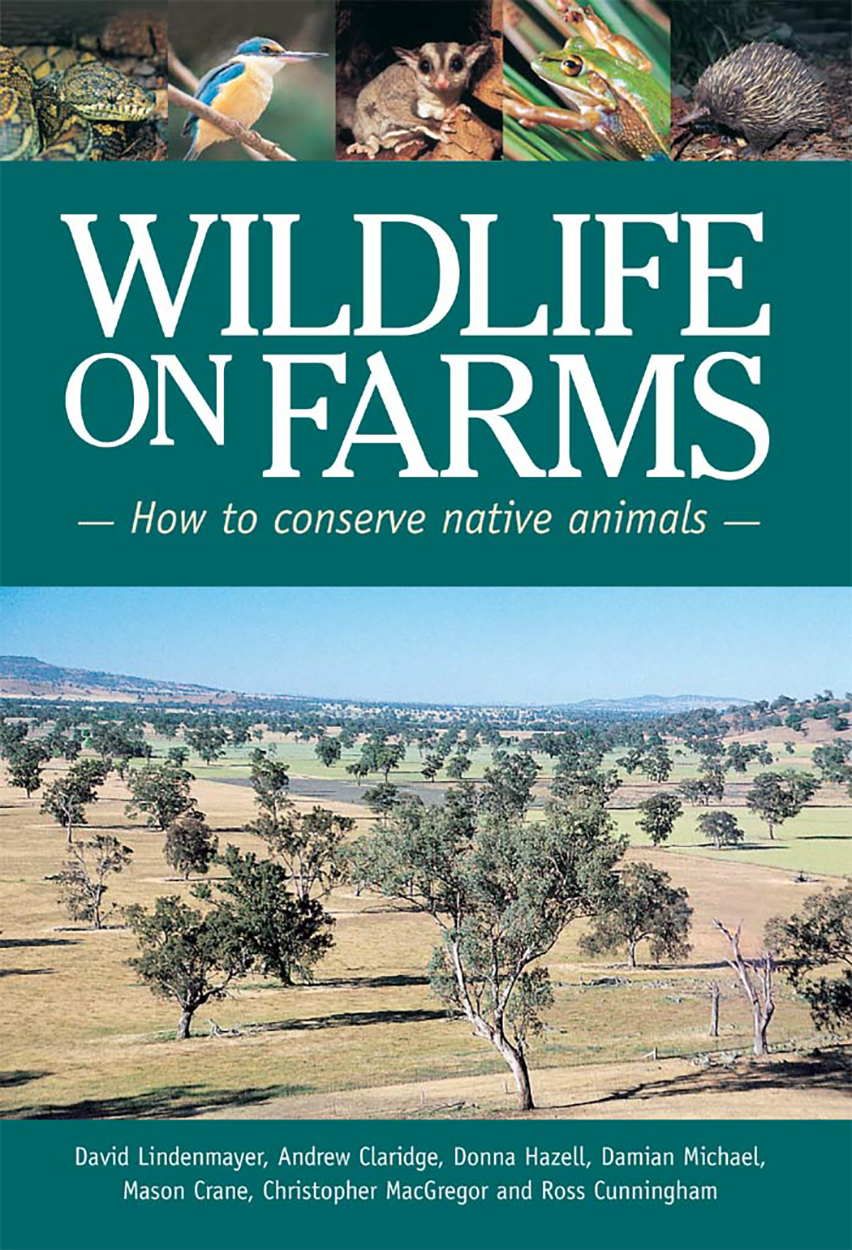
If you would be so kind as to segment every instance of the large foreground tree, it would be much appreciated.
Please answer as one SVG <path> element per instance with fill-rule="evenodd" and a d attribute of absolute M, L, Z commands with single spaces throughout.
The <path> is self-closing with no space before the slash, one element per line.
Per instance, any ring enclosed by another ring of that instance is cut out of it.
<path fill-rule="evenodd" d="M 604 907 L 615 884 L 614 867 L 625 846 L 614 836 L 612 822 L 601 804 L 574 810 L 552 799 L 541 822 L 527 823 L 522 818 L 477 814 L 471 801 L 432 807 L 408 802 L 395 809 L 386 825 L 378 827 L 371 838 L 358 841 L 351 856 L 354 882 L 420 910 L 432 918 L 442 933 L 429 967 L 432 988 L 450 1008 L 463 1014 L 475 1035 L 490 1043 L 512 1071 L 522 1111 L 534 1107 L 527 1060 L 527 1038 L 542 1027 L 541 1012 L 552 1000 L 547 969 L 537 962 L 548 953 L 567 924 L 579 916 L 591 916 Z"/>

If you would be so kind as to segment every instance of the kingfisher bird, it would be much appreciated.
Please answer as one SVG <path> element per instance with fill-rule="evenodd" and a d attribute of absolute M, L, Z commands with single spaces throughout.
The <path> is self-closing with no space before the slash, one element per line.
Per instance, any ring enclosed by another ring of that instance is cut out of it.
<path fill-rule="evenodd" d="M 284 65 L 328 56 L 326 52 L 299 52 L 288 50 L 272 39 L 256 36 L 241 43 L 228 61 L 211 69 L 199 82 L 194 97 L 247 127 L 252 127 L 268 105 L 273 89 L 273 77 Z M 209 145 L 229 140 L 231 136 L 202 119 L 190 114 L 181 132 L 192 137 L 191 146 L 184 160 L 195 160 Z"/>

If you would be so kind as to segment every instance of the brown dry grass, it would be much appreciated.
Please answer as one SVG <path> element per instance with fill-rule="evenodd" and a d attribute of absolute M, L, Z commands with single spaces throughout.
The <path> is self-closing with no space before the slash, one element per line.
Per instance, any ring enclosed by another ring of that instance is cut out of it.
<path fill-rule="evenodd" d="M 502 1064 L 461 1022 L 447 1019 L 426 985 L 425 970 L 435 931 L 429 919 L 342 889 L 332 895 L 336 945 L 320 967 L 316 985 L 289 990 L 251 978 L 229 999 L 199 1012 L 195 1029 L 206 1033 L 209 1015 L 223 1028 L 240 1027 L 240 1036 L 172 1041 L 177 1006 L 154 999 L 124 961 L 136 952 L 133 936 L 121 927 L 91 934 L 65 920 L 56 903 L 56 886 L 46 879 L 64 859 L 64 833 L 39 813 L 38 797 L 30 801 L 4 784 L 0 789 L 5 851 L 0 896 L 4 919 L 0 947 L 4 995 L 0 1108 L 6 1116 L 185 1116 L 220 1111 L 225 1115 L 400 1115 L 463 1101 L 468 1114 L 505 1114 L 511 1107 Z M 713 916 L 744 923 L 747 950 L 752 950 L 768 916 L 794 910 L 823 882 L 796 886 L 788 872 L 668 853 L 642 851 L 688 888 L 695 911 L 694 951 L 686 967 L 636 970 L 625 985 L 591 986 L 600 976 L 625 976 L 623 969 L 579 955 L 579 926 L 567 931 L 548 960 L 557 1001 L 531 1057 L 535 1087 L 545 1114 L 589 1116 L 838 1116 L 844 1114 L 842 1084 L 830 1063 L 782 1058 L 733 1070 L 694 1068 L 688 1056 L 709 1048 L 707 984 L 718 978 L 723 990 L 721 1047 L 731 1049 L 748 1043 L 748 1014 L 712 925 Z M 135 900 L 150 905 L 161 892 L 188 897 L 189 886 L 173 879 L 162 857 L 163 836 L 126 819 L 124 787 L 113 777 L 90 812 L 91 830 L 112 831 L 135 850 L 132 868 L 116 880 L 111 895 L 121 906 Z M 238 831 L 253 814 L 250 789 L 200 780 L 195 794 L 223 842 L 260 849 L 256 838 Z M 814 1033 L 808 1014 L 783 983 L 771 1037 L 776 1042 Z M 659 1047 L 660 1063 L 641 1060 L 653 1046 Z"/>

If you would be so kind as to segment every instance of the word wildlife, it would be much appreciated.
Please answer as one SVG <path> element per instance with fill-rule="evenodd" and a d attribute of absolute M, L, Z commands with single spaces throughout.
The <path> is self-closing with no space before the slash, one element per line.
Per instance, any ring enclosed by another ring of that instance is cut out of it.
<path fill-rule="evenodd" d="M 761 413 L 732 396 L 720 392 L 712 375 L 717 365 L 727 388 L 746 389 L 747 396 L 761 383 L 761 357 L 732 350 L 718 350 L 697 362 L 691 379 L 698 438 L 719 429 L 701 415 L 743 432 L 737 434 L 735 464 L 714 464 L 698 440 L 682 448 L 676 440 L 678 392 L 686 353 L 652 353 L 638 382 L 626 421 L 623 412 L 612 423 L 602 401 L 585 354 L 551 353 L 542 366 L 544 392 L 555 390 L 555 404 L 532 397 L 538 380 L 527 362 L 508 352 L 443 352 L 446 424 L 435 420 L 435 408 L 424 381 L 428 361 L 412 365 L 410 349 L 397 378 L 383 349 L 369 351 L 352 369 L 346 353 L 332 349 L 341 340 L 364 338 L 374 345 L 426 335 L 444 325 L 442 341 L 631 338 L 633 327 L 625 322 L 625 292 L 634 305 L 638 282 L 659 291 L 661 254 L 654 253 L 639 268 L 625 264 L 625 251 L 659 249 L 668 265 L 674 257 L 689 280 L 677 307 L 688 309 L 688 322 L 680 327 L 660 327 L 684 340 L 768 337 L 771 308 L 750 295 L 737 296 L 739 325 L 719 325 L 712 322 L 712 300 L 724 301 L 731 321 L 729 287 L 744 293 L 744 256 L 713 268 L 710 254 L 763 242 L 763 214 L 556 214 L 547 220 L 554 249 L 553 274 L 559 274 L 559 301 L 536 303 L 536 293 L 517 324 L 495 324 L 489 294 L 492 255 L 506 242 L 497 214 L 460 214 L 452 229 L 465 237 L 464 258 L 449 231 L 432 219 L 408 214 L 353 214 L 351 255 L 360 259 L 360 322 L 334 289 L 309 292 L 312 305 L 318 297 L 332 301 L 333 316 L 322 325 L 298 324 L 294 314 L 292 254 L 328 246 L 327 239 L 312 242 L 298 214 L 190 214 L 191 247 L 172 298 L 151 229 L 158 217 L 139 213 L 120 216 L 131 238 L 122 274 L 113 297 L 94 238 L 105 230 L 94 214 L 63 214 L 105 339 L 114 338 L 138 270 L 165 340 L 184 330 L 194 355 L 212 300 L 191 293 L 200 262 L 206 273 L 225 256 L 229 275 L 227 308 L 222 309 L 219 339 L 313 339 L 308 353 L 264 353 L 271 407 L 271 460 L 265 478 L 298 478 L 302 471 L 294 464 L 294 423 L 299 423 L 300 445 L 322 460 L 323 478 L 352 478 L 356 471 L 348 464 L 353 447 L 393 444 L 401 478 L 477 478 L 479 470 L 472 461 L 471 427 L 487 428 L 519 478 L 579 478 L 578 442 L 586 455 L 592 446 L 608 478 L 617 478 L 628 454 L 643 409 L 653 398 L 654 439 L 643 443 L 647 478 L 742 479 L 756 472 L 768 456 L 769 429 Z M 100 352 L 89 356 L 73 370 L 66 387 L 66 415 L 76 435 L 94 448 L 117 448 L 141 437 L 156 447 L 174 446 L 174 420 L 169 421 L 168 398 L 178 392 L 217 446 L 224 446 L 229 407 L 235 409 L 231 427 L 239 431 L 250 415 L 246 411 L 246 387 L 230 383 L 232 354 L 209 354 L 204 376 L 193 379 L 176 354 L 152 354 L 153 387 L 139 363 L 124 353 Z M 603 321 L 593 329 L 584 321 L 583 267 L 601 266 Z M 405 305 L 416 308 L 417 320 L 388 324 L 387 288 L 404 281 Z M 251 291 L 259 286 L 271 310 L 263 326 L 254 323 Z M 128 412 L 116 401 L 116 366 L 129 378 L 132 397 Z M 477 406 L 472 395 L 493 386 L 509 397 L 490 407 Z M 408 267 L 399 263 L 400 246 L 431 262 Z M 391 432 L 368 432 L 378 403 Z M 310 386 L 313 406 L 294 406 L 293 390 Z M 582 439 L 571 439 L 576 425 L 575 393 L 585 426 Z M 553 445 L 546 458 L 538 448 L 548 434 Z M 134 291 L 135 317 L 145 292 Z M 642 296 L 643 323 L 652 297 Z M 536 443 L 536 459 L 520 435 Z M 330 433 L 330 408 L 333 406 L 335 434 Z M 317 350 L 316 341 L 328 342 L 328 351 Z M 687 248 L 688 257 L 666 250 Z"/>

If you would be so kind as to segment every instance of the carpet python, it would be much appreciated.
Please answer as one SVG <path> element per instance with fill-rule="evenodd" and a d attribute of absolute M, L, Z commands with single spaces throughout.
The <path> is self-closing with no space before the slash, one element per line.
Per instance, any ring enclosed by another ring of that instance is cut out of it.
<path fill-rule="evenodd" d="M 127 125 L 150 118 L 156 104 L 153 94 L 91 53 L 54 45 L 0 46 L 0 160 L 120 160 L 133 144 L 133 127 Z"/>

